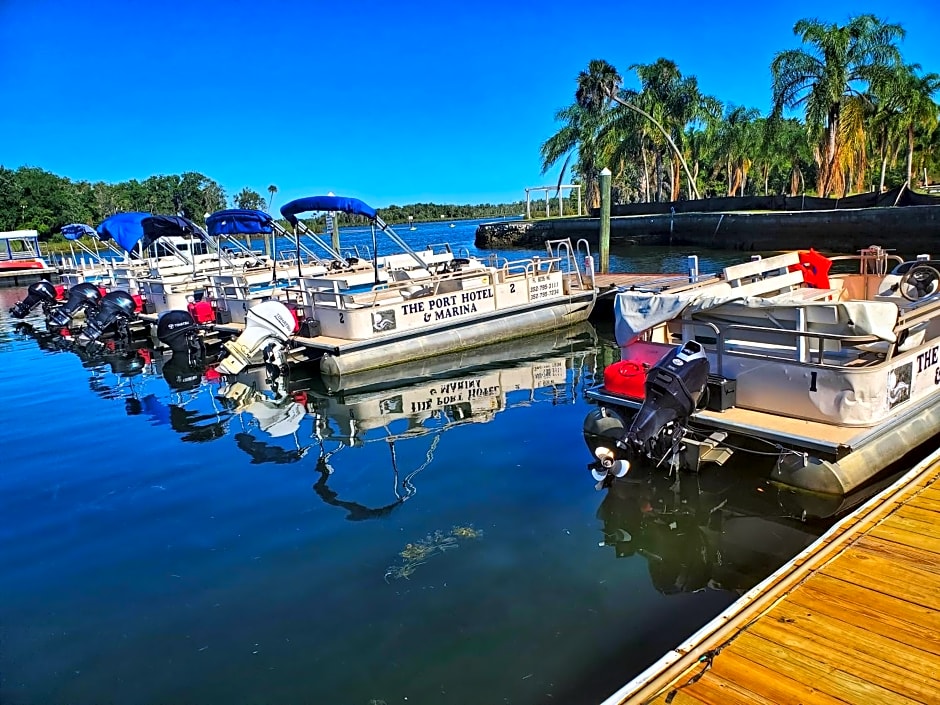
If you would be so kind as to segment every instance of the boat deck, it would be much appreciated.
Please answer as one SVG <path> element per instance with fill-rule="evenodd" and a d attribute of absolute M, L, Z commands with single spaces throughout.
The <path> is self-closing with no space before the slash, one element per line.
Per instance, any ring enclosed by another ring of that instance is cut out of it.
<path fill-rule="evenodd" d="M 613 298 L 620 288 L 641 287 L 654 287 L 659 288 L 672 287 L 689 281 L 689 274 L 655 273 L 610 273 L 604 274 L 596 273 L 594 277 L 595 285 L 599 291 L 599 297 L 606 297 Z"/>
<path fill-rule="evenodd" d="M 710 430 L 718 430 L 761 438 L 774 443 L 782 443 L 809 451 L 826 453 L 835 456 L 843 455 L 863 446 L 875 437 L 882 434 L 889 425 L 893 428 L 897 418 L 890 423 L 872 427 L 849 427 L 792 418 L 770 413 L 736 407 L 722 411 L 698 410 L 692 420 L 693 425 L 706 427 Z M 603 392 L 602 386 L 587 390 L 587 397 L 612 405 L 639 408 L 640 403 Z"/>
<path fill-rule="evenodd" d="M 940 703 L 940 451 L 935 452 L 892 486 L 885 489 L 691 638 L 610 698 L 603 704 L 648 703 L 679 705 L 777 703 L 829 704 L 860 703 Z"/>

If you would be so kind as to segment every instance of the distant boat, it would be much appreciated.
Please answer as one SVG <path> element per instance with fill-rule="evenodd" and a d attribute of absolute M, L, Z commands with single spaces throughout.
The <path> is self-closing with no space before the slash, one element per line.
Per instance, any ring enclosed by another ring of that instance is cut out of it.
<path fill-rule="evenodd" d="M 452 222 L 450 225 L 451 228 L 454 228 L 455 226 L 454 222 L 453 224 Z"/>
<path fill-rule="evenodd" d="M 39 247 L 38 234 L 37 230 L 20 230 L 0 233 L 0 272 L 13 272 L 25 270 L 37 270 L 41 272 L 52 269 L 40 255 Z"/>

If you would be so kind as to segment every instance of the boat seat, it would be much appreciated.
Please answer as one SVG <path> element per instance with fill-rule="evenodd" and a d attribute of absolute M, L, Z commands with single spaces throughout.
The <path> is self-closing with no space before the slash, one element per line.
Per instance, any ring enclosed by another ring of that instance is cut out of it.
<path fill-rule="evenodd" d="M 805 287 L 775 295 L 767 298 L 767 300 L 777 303 L 825 302 L 838 300 L 841 293 L 841 289 L 820 289 Z"/>

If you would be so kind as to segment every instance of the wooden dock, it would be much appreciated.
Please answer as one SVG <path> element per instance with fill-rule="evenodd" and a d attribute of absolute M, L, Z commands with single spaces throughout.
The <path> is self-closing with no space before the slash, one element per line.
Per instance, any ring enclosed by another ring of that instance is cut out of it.
<path fill-rule="evenodd" d="M 41 279 L 47 279 L 51 281 L 56 281 L 60 271 L 56 268 L 47 268 L 45 269 L 25 269 L 0 272 L 0 287 L 6 287 L 23 286 Z"/>
<path fill-rule="evenodd" d="M 836 704 L 855 703 L 940 703 L 940 449 L 828 532 L 820 540 L 747 594 L 690 639 L 608 699 L 604 704 L 647 703 L 678 705 L 766 703 Z"/>

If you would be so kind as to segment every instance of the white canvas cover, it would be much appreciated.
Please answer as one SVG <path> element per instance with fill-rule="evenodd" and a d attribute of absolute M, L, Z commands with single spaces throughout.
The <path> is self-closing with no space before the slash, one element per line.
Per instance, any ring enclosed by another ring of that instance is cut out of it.
<path fill-rule="evenodd" d="M 778 318 L 794 318 L 799 310 L 803 313 L 810 329 L 833 334 L 851 336 L 874 336 L 891 343 L 896 341 L 895 329 L 899 311 L 895 302 L 859 301 L 835 302 L 791 302 L 755 297 L 742 297 L 732 293 L 732 288 L 710 287 L 673 294 L 635 291 L 618 293 L 614 302 L 615 334 L 618 344 L 622 346 L 646 330 L 684 315 L 705 312 L 718 316 L 723 314 L 734 315 L 761 316 L 762 311 L 766 312 L 768 324 L 771 316 Z M 826 324 L 813 326 L 814 321 L 828 319 Z"/>

